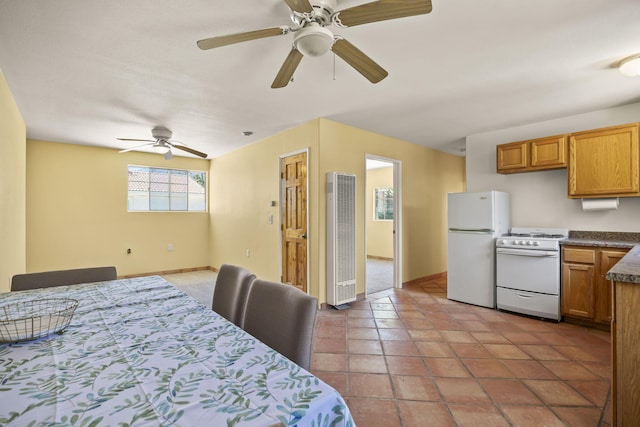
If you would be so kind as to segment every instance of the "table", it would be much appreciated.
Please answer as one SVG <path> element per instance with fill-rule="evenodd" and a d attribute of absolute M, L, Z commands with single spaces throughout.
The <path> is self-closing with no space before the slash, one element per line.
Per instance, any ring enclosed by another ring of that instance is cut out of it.
<path fill-rule="evenodd" d="M 101 426 L 106 425 L 139 426 L 355 426 L 346 403 L 337 391 L 158 276 L 136 278 L 0 294 L 0 306 L 27 298 L 67 297 L 77 299 L 80 303 L 68 328 L 61 335 L 55 334 L 29 342 L 0 345 L 0 426 L 55 425 Z"/>

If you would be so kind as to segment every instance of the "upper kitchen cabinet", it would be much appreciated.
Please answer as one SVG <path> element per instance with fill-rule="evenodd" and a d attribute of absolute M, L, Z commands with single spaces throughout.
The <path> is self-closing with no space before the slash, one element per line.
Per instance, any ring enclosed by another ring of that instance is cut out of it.
<path fill-rule="evenodd" d="M 549 137 L 498 145 L 497 148 L 497 172 L 503 174 L 527 172 L 542 170 L 563 168 L 567 167 L 567 135 L 558 135 Z"/>
<path fill-rule="evenodd" d="M 569 139 L 568 194 L 570 198 L 609 197 L 621 197 L 640 196 L 640 188 L 638 123 L 630 124 L 575 133 L 571 134 Z"/>

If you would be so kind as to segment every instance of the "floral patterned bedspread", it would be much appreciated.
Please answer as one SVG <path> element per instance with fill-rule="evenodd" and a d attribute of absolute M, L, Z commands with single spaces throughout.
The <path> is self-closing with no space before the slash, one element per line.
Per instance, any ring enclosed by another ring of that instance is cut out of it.
<path fill-rule="evenodd" d="M 337 391 L 192 298 L 158 276 L 87 284 L 0 294 L 0 305 L 31 298 L 66 297 L 77 299 L 80 303 L 69 326 L 62 335 L 55 334 L 29 342 L 0 345 L 0 426 L 332 426 L 355 426 L 344 400 Z"/>

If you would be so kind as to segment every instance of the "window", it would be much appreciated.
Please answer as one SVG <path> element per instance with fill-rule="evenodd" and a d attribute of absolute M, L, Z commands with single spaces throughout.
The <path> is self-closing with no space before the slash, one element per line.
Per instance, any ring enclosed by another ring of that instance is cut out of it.
<path fill-rule="evenodd" d="M 128 211 L 195 211 L 202 212 L 206 211 L 207 176 L 206 172 L 136 166 L 128 165 Z"/>
<path fill-rule="evenodd" d="M 374 220 L 393 220 L 394 214 L 393 191 L 393 187 L 386 187 L 382 188 L 374 188 Z"/>

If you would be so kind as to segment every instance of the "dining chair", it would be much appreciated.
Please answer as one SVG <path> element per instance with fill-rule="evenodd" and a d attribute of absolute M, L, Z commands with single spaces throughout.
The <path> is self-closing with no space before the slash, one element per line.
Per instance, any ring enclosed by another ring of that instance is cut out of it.
<path fill-rule="evenodd" d="M 317 299 L 290 285 L 257 279 L 250 291 L 245 314 L 244 325 L 244 330 L 305 369 L 310 370 L 311 351 L 313 331 L 317 310 Z"/>
<path fill-rule="evenodd" d="M 30 273 L 14 275 L 11 282 L 11 291 L 18 291 L 34 289 L 69 285 L 113 280 L 117 279 L 117 272 L 115 266 L 107 266 L 103 267 L 99 267 L 61 270 Z"/>
<path fill-rule="evenodd" d="M 221 315 L 242 329 L 248 295 L 256 276 L 248 270 L 242 267 L 223 263 L 217 275 L 214 290 L 212 305 L 212 310 Z"/>

